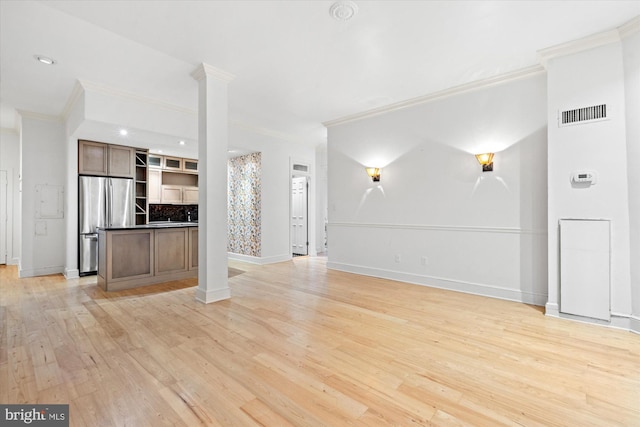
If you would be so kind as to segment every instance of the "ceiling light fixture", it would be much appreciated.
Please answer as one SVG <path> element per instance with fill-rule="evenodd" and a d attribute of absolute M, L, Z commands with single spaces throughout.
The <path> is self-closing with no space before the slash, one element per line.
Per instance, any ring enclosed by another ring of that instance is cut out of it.
<path fill-rule="evenodd" d="M 185 145 L 185 141 L 183 140 L 181 140 L 177 143 L 179 143 L 179 145 Z"/>
<path fill-rule="evenodd" d="M 126 129 L 122 129 L 119 131 L 120 135 L 125 136 L 129 133 L 128 132 Z"/>
<path fill-rule="evenodd" d="M 42 55 L 34 55 L 34 58 L 38 61 L 44 64 L 48 65 L 52 65 L 56 64 L 56 61 L 53 59 L 49 57 Z"/>
<path fill-rule="evenodd" d="M 346 21 L 352 19 L 358 11 L 358 6 L 352 1 L 345 0 L 336 2 L 331 6 L 329 11 L 331 16 L 335 19 L 339 21 Z"/>

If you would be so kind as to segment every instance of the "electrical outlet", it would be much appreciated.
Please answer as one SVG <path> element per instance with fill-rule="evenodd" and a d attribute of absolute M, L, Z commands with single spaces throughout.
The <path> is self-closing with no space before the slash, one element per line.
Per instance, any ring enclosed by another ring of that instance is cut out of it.
<path fill-rule="evenodd" d="M 427 256 L 423 256 L 420 258 L 420 262 L 422 266 L 427 266 L 429 262 L 428 263 L 428 258 Z"/>
<path fill-rule="evenodd" d="M 395 257 L 395 261 L 396 263 L 400 263 L 401 261 L 401 256 L 400 254 L 396 254 Z"/>

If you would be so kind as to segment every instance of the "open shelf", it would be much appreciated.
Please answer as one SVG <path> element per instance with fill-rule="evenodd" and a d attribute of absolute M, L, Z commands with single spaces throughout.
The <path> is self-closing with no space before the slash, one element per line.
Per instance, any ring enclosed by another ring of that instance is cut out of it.
<path fill-rule="evenodd" d="M 135 156 L 135 164 L 136 168 L 135 173 L 135 221 L 136 225 L 148 224 L 148 187 L 147 183 L 148 179 L 148 152 L 143 150 L 137 150 Z"/>

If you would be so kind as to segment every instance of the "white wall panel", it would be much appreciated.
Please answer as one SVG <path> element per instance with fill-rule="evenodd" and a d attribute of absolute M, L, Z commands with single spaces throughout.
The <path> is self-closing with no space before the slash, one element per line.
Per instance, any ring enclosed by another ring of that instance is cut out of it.
<path fill-rule="evenodd" d="M 610 317 L 610 222 L 606 220 L 572 220 L 566 219 L 560 221 L 560 312 L 565 313 L 609 321 Z"/>
<path fill-rule="evenodd" d="M 329 127 L 328 152 L 328 210 L 329 222 L 328 245 L 329 267 L 334 268 L 510 299 L 543 304 L 546 296 L 546 209 L 547 205 L 546 184 L 546 77 L 539 75 L 494 86 L 352 122 Z M 483 173 L 473 154 L 488 151 L 495 152 L 494 171 Z M 365 166 L 383 167 L 380 182 L 375 183 L 366 175 Z"/>

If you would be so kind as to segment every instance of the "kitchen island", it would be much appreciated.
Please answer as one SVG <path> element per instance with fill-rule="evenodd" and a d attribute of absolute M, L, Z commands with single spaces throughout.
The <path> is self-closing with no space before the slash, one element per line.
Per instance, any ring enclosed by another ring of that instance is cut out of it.
<path fill-rule="evenodd" d="M 198 223 L 184 222 L 177 223 L 165 222 L 163 223 L 98 229 L 98 259 L 97 282 L 104 291 L 114 291 L 165 282 L 197 277 L 198 271 Z"/>

